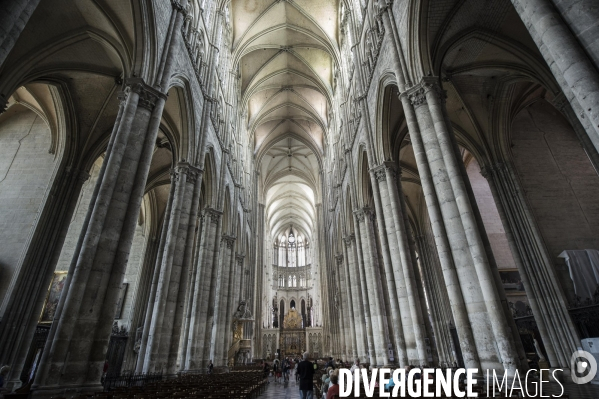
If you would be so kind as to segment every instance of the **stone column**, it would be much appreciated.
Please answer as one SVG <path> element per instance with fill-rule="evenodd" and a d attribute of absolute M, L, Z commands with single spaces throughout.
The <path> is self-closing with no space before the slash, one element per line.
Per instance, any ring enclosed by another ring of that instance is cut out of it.
<path fill-rule="evenodd" d="M 567 25 L 551 0 L 511 0 L 515 8 L 563 90 L 575 110 L 578 117 L 584 126 L 586 118 L 591 122 L 592 130 L 586 130 L 596 149 L 599 150 L 599 72 L 581 45 Z"/>
<path fill-rule="evenodd" d="M 153 273 L 144 319 L 143 329 L 136 368 L 136 373 L 140 373 L 143 371 L 146 358 L 146 351 L 153 314 L 158 283 L 160 275 L 162 256 L 166 240 L 170 218 L 169 217 L 171 210 L 176 186 L 174 183 L 175 174 L 171 173 L 171 178 L 170 191 L 163 218 L 163 224 L 161 229 L 159 245 L 154 263 Z"/>
<path fill-rule="evenodd" d="M 228 361 L 230 358 L 227 354 L 233 342 L 233 314 L 239 305 L 239 301 L 237 298 L 239 294 L 237 279 L 239 276 L 239 272 L 236 267 L 237 263 L 236 254 L 236 248 L 240 247 L 240 241 L 236 240 L 236 244 L 233 248 L 229 257 L 229 262 L 228 266 L 229 274 L 229 283 L 227 288 L 223 295 L 227 302 L 224 302 L 225 308 L 224 329 L 222 330 L 224 339 L 223 348 Z"/>
<path fill-rule="evenodd" d="M 485 167 L 482 173 L 487 179 L 498 209 L 515 262 L 518 267 L 546 352 L 551 367 L 568 369 L 570 357 L 579 345 L 580 339 L 569 315 L 566 300 L 541 235 L 537 228 L 535 220 L 529 209 L 514 172 L 508 164 L 500 163 L 492 167 Z"/>
<path fill-rule="evenodd" d="M 245 264 L 251 262 L 251 255 L 249 252 L 245 254 L 237 254 L 236 257 L 237 273 L 239 273 L 238 278 L 239 293 L 238 298 L 239 301 L 244 300 L 250 300 L 252 294 L 251 293 L 249 287 L 253 285 L 253 276 L 249 264 Z M 246 256 L 248 257 L 246 262 Z M 250 249 L 245 249 L 248 251 Z M 253 307 L 248 304 L 248 306 Z"/>
<path fill-rule="evenodd" d="M 150 295 L 152 292 L 152 282 L 154 275 L 154 270 L 160 242 L 159 238 L 152 234 L 148 241 L 144 256 L 139 279 L 138 288 L 134 298 L 133 314 L 130 320 L 129 338 L 127 342 L 123 364 L 128 369 L 135 370 L 139 362 L 139 354 L 143 337 L 143 326 Z M 138 337 L 138 329 L 142 333 Z"/>
<path fill-rule="evenodd" d="M 365 309 L 363 295 L 359 266 L 357 258 L 357 248 L 355 236 L 353 233 L 343 239 L 346 247 L 349 273 L 351 285 L 350 291 L 352 299 L 353 326 L 355 331 L 356 341 L 354 358 L 359 358 L 364 361 L 368 346 L 367 339 L 367 328 L 365 328 Z"/>
<path fill-rule="evenodd" d="M 8 351 L 13 350 L 11 355 L 0 349 L 0 358 L 3 364 L 8 364 L 12 366 L 7 379 L 6 387 L 14 389 L 21 385 L 20 375 L 23 365 L 13 363 L 17 359 L 25 359 L 29 350 L 29 346 L 38 323 L 38 318 L 43 306 L 42 295 L 45 299 L 45 291 L 51 280 L 55 266 L 61 251 L 61 245 L 57 245 L 56 251 L 51 261 L 46 260 L 45 278 L 38 285 L 37 289 L 39 290 L 36 308 L 31 314 L 27 315 L 28 312 L 21 309 L 13 309 L 14 304 L 18 303 L 22 306 L 27 303 L 25 298 L 37 296 L 26 289 L 17 286 L 14 292 L 22 295 L 7 294 L 11 299 L 4 312 L 4 325 L 15 325 L 19 323 L 12 318 L 19 317 L 23 320 L 29 315 L 29 334 L 24 334 L 23 328 L 4 328 L 0 337 L 0 347 Z M 74 251 L 74 257 L 71 262 L 61 297 L 54 315 L 53 324 L 57 324 L 62 312 L 75 268 L 78 255 L 85 237 L 81 233 Z M 124 110 L 126 97 L 124 93 L 119 93 L 120 102 L 119 109 L 107 147 L 105 161 L 111 152 Z M 90 200 L 90 205 L 83 223 L 82 231 L 86 230 L 89 224 L 94 204 L 97 198 L 100 186 L 96 184 Z M 104 161 L 98 175 L 98 181 L 103 178 L 107 166 Z M 61 236 L 63 241 L 68 231 L 69 224 L 66 220 Z M 51 329 L 46 342 L 51 342 L 57 329 Z M 70 214 L 74 211 L 78 198 L 72 198 Z M 26 275 L 15 284 L 29 283 L 30 279 Z M 26 338 L 19 343 L 14 343 L 14 337 L 25 335 Z M 49 352 L 44 351 L 39 363 L 45 363 Z M 56 195 L 57 204 L 61 202 L 62 195 Z M 55 225 L 51 224 L 48 226 L 55 229 Z M 29 263 L 26 258 L 22 264 Z M 16 347 L 21 353 L 17 354 Z M 60 212 L 51 212 L 55 214 L 60 214 Z M 81 186 L 77 191 L 81 192 Z M 40 257 L 41 253 L 35 255 Z"/>
<path fill-rule="evenodd" d="M 2 4 L 3 12 L 0 16 L 0 66 L 2 66 L 31 16 L 35 10 L 40 0 L 5 0 Z M 4 110 L 5 102 L 0 105 L 0 112 Z"/>
<path fill-rule="evenodd" d="M 552 100 L 552 105 L 560 111 L 566 118 L 570 124 L 581 144 L 581 145 L 588 156 L 596 171 L 599 170 L 599 153 L 590 138 L 587 132 L 593 130 L 593 127 L 588 119 L 579 120 L 577 115 L 572 106 L 566 97 L 563 92 L 562 92 Z"/>
<path fill-rule="evenodd" d="M 83 232 L 84 236 L 73 273 L 60 318 L 53 326 L 52 339 L 47 342 L 44 357 L 41 362 L 32 388 L 33 396 L 64 395 L 71 389 L 101 389 L 100 379 L 103 372 L 106 351 L 111 331 L 117 302 L 133 238 L 166 98 L 165 94 L 148 85 L 140 78 L 130 78 L 125 81 L 127 98 L 118 125 L 110 140 L 113 144 L 105 159 L 105 174 L 97 181 L 98 193 L 89 222 Z M 168 88 L 175 54 L 178 35 L 170 35 L 166 40 L 161 75 L 156 76 L 159 88 Z M 183 22 L 183 7 L 187 2 L 183 0 L 183 5 L 173 3 L 172 31 L 178 32 Z"/>
<path fill-rule="evenodd" d="M 433 332 L 433 327 L 426 306 L 427 300 L 424 289 L 424 279 L 422 275 L 421 270 L 416 263 L 414 267 L 414 276 L 419 302 L 422 306 L 424 314 L 423 319 L 424 326 L 423 326 L 425 337 L 429 339 L 431 355 L 432 360 L 429 361 L 428 354 L 426 347 L 426 340 L 423 343 L 425 354 L 424 364 L 430 365 L 434 364 L 438 364 L 439 360 L 437 349 L 434 343 L 434 339 L 436 336 Z M 415 250 L 413 258 L 416 259 Z"/>
<path fill-rule="evenodd" d="M 366 207 L 356 212 L 357 219 L 363 240 L 362 244 L 364 255 L 364 265 L 367 289 L 367 293 L 371 297 L 370 306 L 370 315 L 372 323 L 373 337 L 373 349 L 370 355 L 370 363 L 374 366 L 382 366 L 388 364 L 387 351 L 388 338 L 387 333 L 387 328 L 386 311 L 383 298 L 381 297 L 382 293 L 380 274 L 378 262 L 378 258 L 372 223 L 372 219 L 374 216 L 369 208 Z"/>
<path fill-rule="evenodd" d="M 408 295 L 406 289 L 404 277 L 395 234 L 395 229 L 386 179 L 385 172 L 379 167 L 371 169 L 375 179 L 376 184 L 380 185 L 381 211 L 382 216 L 385 221 L 383 234 L 385 234 L 389 243 L 390 260 L 390 264 L 386 266 L 386 272 L 388 283 L 391 316 L 395 343 L 394 349 L 400 366 L 403 367 L 408 364 L 424 364 L 418 361 L 418 357 L 416 351 L 416 346 Z M 379 230 L 381 230 L 380 223 Z"/>
<path fill-rule="evenodd" d="M 64 392 L 62 386 L 82 386 L 98 390 L 104 363 L 105 351 L 112 326 L 112 322 L 142 199 L 158 128 L 154 121 L 161 116 L 166 96 L 143 83 L 140 79 L 133 79 L 128 81 L 126 103 L 110 154 L 105 158 L 106 166 L 103 178 L 97 182 L 99 186 L 98 194 L 84 238 L 60 320 L 55 327 L 56 331 L 46 348 L 48 355 L 38 371 L 34 387 L 40 395 L 53 392 Z M 104 298 L 103 302 L 96 301 L 97 297 Z"/>
<path fill-rule="evenodd" d="M 256 261 L 254 270 L 255 276 L 252 287 L 254 296 L 253 305 L 255 322 L 254 333 L 254 339 L 252 347 L 252 358 L 262 358 L 266 355 L 262 353 L 263 342 L 262 339 L 262 330 L 263 326 L 268 327 L 268 324 L 263 324 L 265 319 L 263 297 L 267 298 L 267 304 L 269 299 L 268 289 L 265 289 L 265 272 L 268 262 L 268 256 L 264 256 L 265 252 L 264 213 L 264 204 L 258 202 L 257 196 L 255 196 L 254 209 L 256 209 L 256 213 L 254 217 L 256 229 Z M 256 178 L 254 178 L 254 193 L 257 189 Z"/>
<path fill-rule="evenodd" d="M 343 249 L 344 259 L 347 260 L 343 263 L 344 269 L 344 273 L 346 277 L 346 283 L 345 287 L 346 293 L 349 318 L 349 331 L 351 346 L 351 350 L 347 352 L 348 361 L 353 362 L 359 352 L 357 338 L 357 331 L 360 330 L 360 335 L 362 334 L 361 329 L 361 323 L 357 322 L 360 320 L 358 316 L 362 304 L 356 300 L 358 293 L 355 286 L 355 276 L 352 276 L 351 270 L 353 269 L 355 260 L 353 258 L 353 251 L 351 248 L 351 240 L 348 241 L 349 237 L 343 237 L 344 244 Z"/>
<path fill-rule="evenodd" d="M 53 190 L 37 222 L 36 228 L 26 253 L 6 295 L 0 314 L 3 314 L 0 332 L 0 364 L 9 365 L 11 369 L 6 378 L 3 389 L 14 390 L 22 385 L 20 378 L 36 329 L 50 282 L 67 233 L 73 213 L 76 207 L 83 184 L 89 177 L 89 173 L 67 167 L 57 177 L 53 183 Z"/>
<path fill-rule="evenodd" d="M 431 314 L 431 322 L 435 337 L 435 342 L 439 358 L 439 366 L 444 366 L 455 361 L 452 354 L 450 333 L 448 329 L 449 323 L 445 316 L 443 300 L 444 302 L 447 295 L 443 295 L 443 289 L 436 278 L 436 262 L 432 259 L 434 255 L 429 252 L 431 252 L 427 240 L 427 236 L 421 235 L 416 237 L 419 250 L 422 273 L 422 277 L 424 286 L 428 295 Z"/>
<path fill-rule="evenodd" d="M 586 52 L 596 68 L 599 68 L 599 43 L 596 41 L 599 36 L 599 9 L 595 0 L 553 0 L 556 8 L 572 32 L 581 44 L 582 47 Z"/>
<path fill-rule="evenodd" d="M 487 253 L 478 223 L 473 209 L 477 205 L 471 203 L 461 169 L 459 165 L 462 161 L 458 156 L 458 149 L 454 142 L 444 111 L 444 94 L 436 81 L 426 80 L 425 85 L 431 89 L 425 89 L 426 99 L 434 125 L 437 140 L 451 185 L 464 230 L 466 241 L 469 248 L 488 315 L 499 353 L 500 359 L 506 371 L 511 374 L 520 366 L 520 361 L 513 335 L 504 311 L 489 259 L 492 254 Z M 431 148 L 434 148 L 434 138 L 431 138 Z"/>
<path fill-rule="evenodd" d="M 430 337 L 430 329 L 429 320 L 426 314 L 425 302 L 422 290 L 423 288 L 419 275 L 415 246 L 413 235 L 411 228 L 405 197 L 401 183 L 401 169 L 395 170 L 394 165 L 390 165 L 394 167 L 387 167 L 386 170 L 390 193 L 397 198 L 391 202 L 394 207 L 394 217 L 397 218 L 398 233 L 397 237 L 400 242 L 400 246 L 402 257 L 405 257 L 405 264 L 404 273 L 407 279 L 410 284 L 407 283 L 407 290 L 409 295 L 412 315 L 414 319 L 415 333 L 420 350 L 419 355 L 421 359 L 427 360 L 426 343 L 423 338 L 428 334 Z M 413 299 L 420 295 L 421 300 Z"/>
<path fill-rule="evenodd" d="M 202 369 L 208 359 L 204 358 L 205 350 L 210 341 L 207 326 L 213 321 L 208 319 L 209 309 L 211 306 L 209 301 L 211 288 L 211 283 L 213 276 L 215 252 L 218 252 L 216 238 L 220 233 L 220 223 L 222 212 L 209 208 L 205 208 L 203 216 L 203 229 L 201 237 L 201 242 L 198 248 L 198 255 L 196 256 L 195 267 L 197 268 L 196 277 L 193 283 L 195 295 L 193 299 L 192 305 L 190 325 L 190 331 L 187 346 L 186 364 L 182 367 L 186 370 L 197 370 Z"/>
<path fill-rule="evenodd" d="M 227 301 L 229 293 L 230 274 L 229 274 L 231 258 L 233 255 L 235 240 L 234 236 L 223 235 L 221 239 L 222 243 L 222 247 L 220 263 L 217 270 L 214 310 L 214 320 L 211 327 L 211 341 L 210 355 L 213 361 L 216 366 L 226 366 L 228 363 L 227 354 L 228 348 L 224 348 L 225 342 L 225 334 L 230 333 L 230 328 L 226 324 L 226 315 Z"/>
<path fill-rule="evenodd" d="M 427 121 L 420 116 L 417 120 L 415 107 L 410 100 L 407 93 L 402 93 L 400 98 L 402 102 L 418 169 L 437 248 L 439 258 L 443 272 L 444 281 L 448 294 L 466 368 L 476 368 L 481 369 L 473 333 L 466 307 L 466 300 L 462 291 L 457 269 L 448 238 L 449 234 L 444 222 L 441 211 L 440 200 L 436 192 L 431 169 L 421 133 L 420 123 Z M 415 104 L 419 109 L 422 104 Z M 424 128 L 431 128 L 425 124 Z"/>
<path fill-rule="evenodd" d="M 338 302 L 336 300 L 337 293 L 336 270 L 329 270 L 327 268 L 326 272 L 321 272 L 321 276 L 325 276 L 324 280 L 323 293 L 325 293 L 326 303 L 323 307 L 323 320 L 327 320 L 330 322 L 325 325 L 329 335 L 340 335 L 339 324 Z M 329 347 L 330 353 L 333 357 L 339 357 L 339 339 L 329 340 L 329 345 L 324 345 Z M 328 259 L 328 253 L 330 250 L 330 246 L 324 247 L 325 259 Z M 321 267 L 321 270 L 326 268 Z"/>
<path fill-rule="evenodd" d="M 408 227 L 408 220 L 401 185 L 398 181 L 398 175 L 401 176 L 401 171 L 397 172 L 394 164 L 386 162 L 379 171 L 380 179 L 385 181 L 389 195 L 389 205 L 390 209 L 389 216 L 393 221 L 389 223 L 393 226 L 392 234 L 397 244 L 399 261 L 401 269 L 397 276 L 403 276 L 404 281 L 405 293 L 409 306 L 407 310 L 414 339 L 413 346 L 413 353 L 410 359 L 410 363 L 427 364 L 427 359 L 425 337 L 425 324 L 419 298 L 416 266 L 410 244 L 411 239 Z"/>
<path fill-rule="evenodd" d="M 236 252 L 235 259 L 235 282 L 234 289 L 233 293 L 237 296 L 237 301 L 248 299 L 247 294 L 246 285 L 249 278 L 249 271 L 247 271 L 244 265 L 245 255 L 240 254 Z"/>
<path fill-rule="evenodd" d="M 185 320 L 187 302 L 186 300 L 190 286 L 190 274 L 191 270 L 193 242 L 201 184 L 201 170 L 188 164 L 184 204 L 177 234 L 176 255 L 173 260 L 173 272 L 179 276 L 172 288 L 172 296 L 168 301 L 173 310 L 169 319 L 171 323 L 169 346 L 164 348 L 168 354 L 168 360 L 166 369 L 169 374 L 173 374 L 178 371 L 177 363 Z"/>
<path fill-rule="evenodd" d="M 217 228 L 212 241 L 212 245 L 208 254 L 210 257 L 207 262 L 206 267 L 211 269 L 206 271 L 206 280 L 207 286 L 203 292 L 201 305 L 199 315 L 195 317 L 200 325 L 198 337 L 199 339 L 199 349 L 203 352 L 198 354 L 202 367 L 206 366 L 209 360 L 214 360 L 211 352 L 212 332 L 212 328 L 217 316 L 215 309 L 217 300 L 216 291 L 218 282 L 217 271 L 219 268 L 219 256 L 221 252 L 223 223 L 222 212 L 218 215 L 214 213 L 210 216 L 214 219 L 218 216 Z"/>
<path fill-rule="evenodd" d="M 167 369 L 168 365 L 169 350 L 173 324 L 174 312 L 177 302 L 176 296 L 180 278 L 180 265 L 173 261 L 178 250 L 177 245 L 181 215 L 188 212 L 186 197 L 187 175 L 189 171 L 189 164 L 179 164 L 172 172 L 174 176 L 172 183 L 175 187 L 175 191 L 171 211 L 168 216 L 169 222 L 163 254 L 159 254 L 161 260 L 160 271 L 151 322 L 149 330 L 143 371 L 148 372 Z"/>
<path fill-rule="evenodd" d="M 362 313 L 364 317 L 363 322 L 365 332 L 364 345 L 365 343 L 362 362 L 368 362 L 374 355 L 374 343 L 373 324 L 370 309 L 370 302 L 369 291 L 367 287 L 366 278 L 364 254 L 362 243 L 362 234 L 358 215 L 355 213 L 360 211 L 354 211 L 354 224 L 357 229 L 355 236 L 355 250 L 357 262 L 356 263 L 356 275 L 359 280 L 362 297 Z"/>
<path fill-rule="evenodd" d="M 437 139 L 435 128 L 426 100 L 425 91 L 420 91 L 412 97 L 412 102 L 417 105 L 416 112 L 430 168 L 435 171 L 433 178 L 433 184 L 439 198 L 441 214 L 447 230 L 447 237 L 451 247 L 451 251 L 458 275 L 458 281 L 466 306 L 468 320 L 455 323 L 468 323 L 477 327 L 473 329 L 477 352 L 481 362 L 481 369 L 500 368 L 501 364 L 495 346 L 484 337 L 493 336 L 491 321 L 487 312 L 484 296 L 479 287 L 479 280 L 466 235 L 466 230 L 463 224 L 457 204 L 457 200 L 450 181 L 450 174 L 444 162 L 444 156 Z"/>
<path fill-rule="evenodd" d="M 183 369 L 186 363 L 187 349 L 190 330 L 191 315 L 193 304 L 193 299 L 196 294 L 194 288 L 194 284 L 197 273 L 197 269 L 194 264 L 199 243 L 199 234 L 198 230 L 202 227 L 198 217 L 200 202 L 200 195 L 202 180 L 203 170 L 197 169 L 197 176 L 190 175 L 189 179 L 189 183 L 195 184 L 194 191 L 194 196 L 191 205 L 191 210 L 186 238 L 183 268 L 186 278 L 185 286 L 183 318 L 180 330 L 180 337 L 178 350 L 177 363 L 179 370 Z"/>
<path fill-rule="evenodd" d="M 339 280 L 339 284 L 336 295 L 338 296 L 339 306 L 341 307 L 340 315 L 342 319 L 341 325 L 342 351 L 342 359 L 345 361 L 352 352 L 351 327 L 352 329 L 350 315 L 351 312 L 349 298 L 349 290 L 347 278 L 345 271 L 345 265 L 346 261 L 343 254 L 339 254 L 335 256 L 337 269 L 336 270 Z"/>

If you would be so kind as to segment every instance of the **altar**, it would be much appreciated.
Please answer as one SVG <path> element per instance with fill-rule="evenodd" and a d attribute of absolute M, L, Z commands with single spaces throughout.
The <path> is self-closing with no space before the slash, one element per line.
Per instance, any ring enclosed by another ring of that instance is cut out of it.
<path fill-rule="evenodd" d="M 284 318 L 283 328 L 280 330 L 279 337 L 279 346 L 281 355 L 281 358 L 288 357 L 301 357 L 301 354 L 306 351 L 306 334 L 305 329 L 302 324 L 302 316 L 292 307 Z"/>

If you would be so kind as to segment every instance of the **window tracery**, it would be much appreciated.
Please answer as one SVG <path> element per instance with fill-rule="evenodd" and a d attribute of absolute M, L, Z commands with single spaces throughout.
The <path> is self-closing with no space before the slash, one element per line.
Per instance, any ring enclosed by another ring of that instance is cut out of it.
<path fill-rule="evenodd" d="M 308 254 L 308 240 L 301 235 L 295 236 L 292 229 L 288 236 L 283 236 L 276 240 L 273 249 L 273 265 L 280 267 L 302 267 L 310 264 Z"/>

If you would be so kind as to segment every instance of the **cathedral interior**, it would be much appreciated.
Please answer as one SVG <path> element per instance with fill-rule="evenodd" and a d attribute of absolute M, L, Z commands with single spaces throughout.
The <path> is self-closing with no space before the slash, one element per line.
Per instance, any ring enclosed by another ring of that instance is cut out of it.
<path fill-rule="evenodd" d="M 309 352 L 313 358 L 357 359 L 375 366 L 427 365 L 498 370 L 509 375 L 532 368 L 569 369 L 571 354 L 599 337 L 599 8 L 594 0 L 7 0 L 0 3 L 0 356 L 5 392 L 27 385 L 35 398 L 100 387 L 104 375 L 203 372 L 210 361 L 220 370 Z"/>

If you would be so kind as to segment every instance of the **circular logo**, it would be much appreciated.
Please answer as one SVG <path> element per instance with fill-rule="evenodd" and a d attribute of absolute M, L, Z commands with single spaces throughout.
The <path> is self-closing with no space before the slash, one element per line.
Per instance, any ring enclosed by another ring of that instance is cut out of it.
<path fill-rule="evenodd" d="M 596 376 L 598 368 L 596 359 L 589 353 L 585 351 L 579 350 L 574 352 L 570 360 L 570 364 L 571 376 L 574 383 L 579 384 L 585 384 L 591 381 Z"/>

